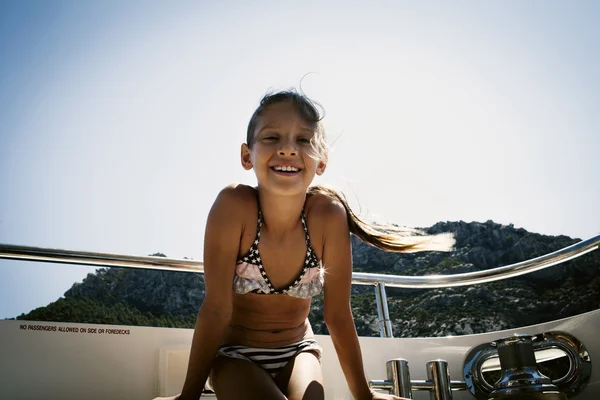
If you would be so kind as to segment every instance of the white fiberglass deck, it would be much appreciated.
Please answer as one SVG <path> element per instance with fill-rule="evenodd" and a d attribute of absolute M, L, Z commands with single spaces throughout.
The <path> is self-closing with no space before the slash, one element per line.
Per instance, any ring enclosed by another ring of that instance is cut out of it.
<path fill-rule="evenodd" d="M 158 395 L 170 395 L 179 392 L 183 381 L 193 331 L 189 329 L 177 329 L 4 320 L 0 322 L 0 371 L 0 397 L 7 399 L 142 399 L 150 399 Z M 564 331 L 576 337 L 587 347 L 592 361 L 600 359 L 600 309 L 566 319 L 514 330 L 474 335 L 438 338 L 360 338 L 368 379 L 386 379 L 385 363 L 388 359 L 398 357 L 406 358 L 410 365 L 411 379 L 426 380 L 425 365 L 427 361 L 440 358 L 449 361 L 451 380 L 463 380 L 463 361 L 470 348 L 514 332 L 534 334 L 552 330 Z M 328 400 L 351 399 L 329 336 L 316 336 L 324 350 L 323 365 L 326 395 Z M 596 400 L 600 398 L 600 368 L 593 368 L 591 379 L 585 390 L 575 397 L 582 400 Z M 454 399 L 474 399 L 470 392 L 454 392 Z M 429 399 L 428 392 L 413 392 L 414 399 Z"/>

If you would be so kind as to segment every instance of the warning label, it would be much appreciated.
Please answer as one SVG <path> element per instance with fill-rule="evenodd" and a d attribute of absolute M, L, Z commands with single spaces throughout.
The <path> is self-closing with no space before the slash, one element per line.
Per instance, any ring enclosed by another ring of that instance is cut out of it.
<path fill-rule="evenodd" d="M 130 335 L 130 329 L 101 328 L 91 327 L 90 328 L 49 325 L 27 324 L 22 324 L 19 326 L 20 330 L 31 331 L 56 332 L 65 333 L 95 334 L 102 335 Z"/>

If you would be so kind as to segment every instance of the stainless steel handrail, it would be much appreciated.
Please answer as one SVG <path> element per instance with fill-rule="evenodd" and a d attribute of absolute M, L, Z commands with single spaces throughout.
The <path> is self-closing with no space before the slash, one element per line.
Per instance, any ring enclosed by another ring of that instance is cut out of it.
<path fill-rule="evenodd" d="M 464 286 L 484 283 L 511 278 L 547 268 L 573 259 L 597 249 L 600 244 L 600 234 L 591 238 L 542 256 L 525 261 L 492 269 L 473 272 L 449 275 L 405 276 L 363 273 L 352 273 L 352 283 L 362 285 L 373 285 L 379 283 L 383 283 L 388 287 L 417 288 L 438 288 Z"/>
<path fill-rule="evenodd" d="M 18 260 L 83 265 L 101 267 L 123 267 L 160 270 L 204 273 L 203 262 L 189 259 L 177 259 L 154 256 L 137 256 L 117 254 L 80 251 L 2 244 L 0 244 L 0 258 Z"/>
<path fill-rule="evenodd" d="M 360 285 L 375 285 L 381 282 L 388 287 L 417 288 L 437 288 L 465 286 L 495 281 L 514 277 L 543 269 L 573 259 L 596 249 L 600 244 L 600 234 L 591 238 L 537 258 L 505 266 L 480 271 L 450 275 L 406 276 L 364 273 L 354 272 L 352 276 L 352 283 Z M 5 244 L 0 244 L 0 258 L 7 259 L 70 264 L 104 267 L 124 267 L 175 271 L 204 273 L 203 262 L 186 259 L 176 259 L 163 257 L 126 255 L 22 246 Z"/>

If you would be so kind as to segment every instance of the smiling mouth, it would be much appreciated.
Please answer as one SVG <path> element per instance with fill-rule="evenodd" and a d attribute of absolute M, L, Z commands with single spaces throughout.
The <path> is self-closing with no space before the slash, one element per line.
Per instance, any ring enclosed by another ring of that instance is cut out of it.
<path fill-rule="evenodd" d="M 275 172 L 286 173 L 291 173 L 289 174 L 297 173 L 301 171 L 301 169 L 295 167 L 289 166 L 275 166 L 270 168 Z"/>

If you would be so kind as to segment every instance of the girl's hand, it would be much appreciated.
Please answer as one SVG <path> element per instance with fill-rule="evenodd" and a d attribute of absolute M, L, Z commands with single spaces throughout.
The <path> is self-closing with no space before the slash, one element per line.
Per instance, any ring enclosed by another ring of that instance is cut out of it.
<path fill-rule="evenodd" d="M 411 400 L 406 398 L 395 396 L 393 395 L 380 393 L 375 391 L 371 391 L 372 398 L 370 399 L 375 400 Z"/>

